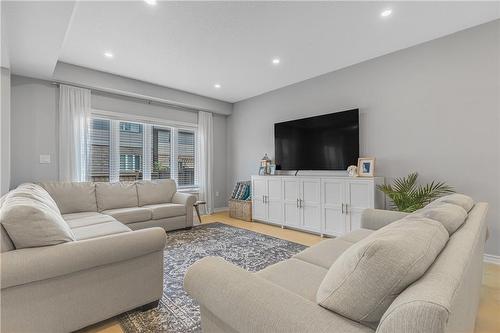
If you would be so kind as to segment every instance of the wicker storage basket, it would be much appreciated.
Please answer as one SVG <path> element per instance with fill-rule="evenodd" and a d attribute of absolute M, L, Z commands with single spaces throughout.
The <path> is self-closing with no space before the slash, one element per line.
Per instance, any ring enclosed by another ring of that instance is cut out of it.
<path fill-rule="evenodd" d="M 252 221 L 252 208 L 251 201 L 243 200 L 230 199 L 229 202 L 229 213 L 230 217 L 247 221 Z"/>

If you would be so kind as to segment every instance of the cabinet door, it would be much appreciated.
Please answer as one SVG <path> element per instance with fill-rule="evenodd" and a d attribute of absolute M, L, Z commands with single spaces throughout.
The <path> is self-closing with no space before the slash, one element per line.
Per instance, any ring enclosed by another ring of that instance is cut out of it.
<path fill-rule="evenodd" d="M 265 196 L 267 193 L 267 182 L 265 178 L 252 178 L 252 211 L 253 219 L 263 221 L 267 221 L 267 206 L 265 202 Z"/>
<path fill-rule="evenodd" d="M 283 191 L 281 178 L 276 178 L 270 177 L 267 181 L 267 189 L 268 189 L 266 202 L 268 211 L 267 214 L 268 221 L 274 223 L 278 224 L 282 224 L 283 220 L 283 206 L 282 204 L 283 200 L 282 195 L 282 191 Z"/>
<path fill-rule="evenodd" d="M 322 201 L 323 205 L 322 218 L 323 225 L 322 226 L 322 232 L 329 235 L 339 236 L 347 233 L 346 216 L 342 206 L 345 200 L 345 182 L 340 179 L 323 179 L 321 183 L 322 189 Z"/>
<path fill-rule="evenodd" d="M 359 179 L 355 181 L 346 181 L 346 199 L 349 231 L 353 231 L 357 229 L 361 228 L 361 216 L 364 209 L 369 208 L 374 208 L 374 184 L 372 180 L 363 180 Z"/>
<path fill-rule="evenodd" d="M 283 178 L 282 182 L 283 184 L 282 189 L 283 187 L 283 224 L 291 226 L 300 226 L 300 210 L 298 202 L 300 191 L 300 180 L 293 178 Z"/>
<path fill-rule="evenodd" d="M 301 197 L 302 201 L 300 206 L 302 215 L 302 222 L 301 224 L 305 229 L 318 232 L 321 232 L 321 188 L 319 179 L 303 179 L 301 182 Z"/>

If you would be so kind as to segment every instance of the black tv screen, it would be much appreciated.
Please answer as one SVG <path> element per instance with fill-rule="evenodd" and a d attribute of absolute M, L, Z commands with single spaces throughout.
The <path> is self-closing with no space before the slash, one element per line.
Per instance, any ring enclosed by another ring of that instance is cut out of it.
<path fill-rule="evenodd" d="M 359 109 L 345 111 L 279 123 L 274 124 L 275 142 L 275 157 L 277 169 L 286 170 L 346 170 L 349 165 L 356 165 L 359 154 Z"/>

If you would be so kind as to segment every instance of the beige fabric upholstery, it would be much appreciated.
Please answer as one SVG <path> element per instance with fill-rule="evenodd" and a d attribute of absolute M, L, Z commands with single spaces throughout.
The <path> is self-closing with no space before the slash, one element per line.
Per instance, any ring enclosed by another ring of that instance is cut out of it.
<path fill-rule="evenodd" d="M 135 182 L 118 182 L 114 183 L 96 183 L 96 192 L 97 204 L 99 212 L 119 208 L 137 207 L 138 203 L 137 190 Z"/>
<path fill-rule="evenodd" d="M 51 207 L 38 200 L 25 196 L 17 196 L 14 190 L 6 199 L 0 210 L 0 220 L 8 235 L 16 249 L 52 245 L 75 240 L 75 238 L 69 227 L 58 212 L 54 211 Z"/>
<path fill-rule="evenodd" d="M 13 250 L 15 249 L 14 245 L 11 240 L 3 226 L 0 223 L 0 241 L 1 253 Z"/>
<path fill-rule="evenodd" d="M 176 192 L 173 197 L 172 199 L 172 203 L 184 205 L 186 208 L 186 227 L 190 227 L 193 226 L 193 206 L 196 201 L 196 196 L 191 194 L 187 193 Z"/>
<path fill-rule="evenodd" d="M 352 243 L 336 238 L 322 241 L 314 246 L 310 247 L 299 253 L 293 256 L 293 258 L 302 260 L 307 262 L 324 268 L 328 270 L 331 266 L 340 255 L 352 245 Z"/>
<path fill-rule="evenodd" d="M 355 243 L 365 238 L 374 232 L 373 230 L 365 229 L 361 228 L 348 233 L 342 236 L 341 236 L 337 238 L 348 242 Z"/>
<path fill-rule="evenodd" d="M 177 216 L 179 217 L 164 218 L 166 219 L 151 220 L 142 222 L 130 223 L 126 225 L 133 230 L 137 230 L 145 228 L 160 227 L 167 231 L 180 229 L 190 227 L 190 226 L 186 224 L 186 216 Z"/>
<path fill-rule="evenodd" d="M 27 284 L 18 287 L 6 288 L 1 291 L 2 300 L 1 315 L 1 332 L 46 333 L 63 333 L 72 332 L 92 324 L 96 323 L 157 300 L 161 298 L 163 283 L 163 253 L 160 248 L 151 253 L 129 259 L 112 262 L 108 264 L 87 269 L 79 270 L 71 274 L 62 275 L 55 278 Z M 112 247 L 108 252 L 117 252 Z M 126 247 L 133 248 L 130 244 Z"/>
<path fill-rule="evenodd" d="M 127 224 L 130 223 L 141 222 L 149 220 L 152 218 L 152 213 L 150 209 L 142 207 L 131 207 L 127 208 L 120 208 L 102 211 L 102 213 L 111 216 L 120 222 Z"/>
<path fill-rule="evenodd" d="M 76 240 L 82 240 L 110 235 L 132 231 L 127 226 L 117 221 L 111 221 L 109 222 L 95 224 L 79 227 L 73 228 L 72 231 Z"/>
<path fill-rule="evenodd" d="M 280 262 L 270 266 L 256 273 L 260 277 L 303 297 L 313 302 L 316 302 L 316 294 L 318 289 L 328 270 L 319 266 L 297 259 L 292 258 L 292 259 Z"/>
<path fill-rule="evenodd" d="M 445 248 L 423 277 L 410 286 L 397 297 L 383 316 L 377 329 L 377 333 L 458 333 L 473 332 L 475 320 L 479 302 L 482 274 L 484 248 L 486 232 L 486 223 L 485 219 L 488 204 L 484 203 L 477 203 L 469 213 L 467 220 L 463 226 L 451 236 Z"/>
<path fill-rule="evenodd" d="M 428 207 L 436 205 L 440 205 L 442 203 L 447 203 L 457 205 L 461 207 L 467 212 L 469 212 L 472 208 L 474 206 L 474 202 L 472 198 L 463 194 L 462 194 L 454 193 L 456 194 L 452 194 L 445 196 L 439 198 L 427 205 Z"/>
<path fill-rule="evenodd" d="M 81 241 L 70 242 L 52 246 L 25 249 L 7 252 L 2 254 L 2 266 L 1 285 L 2 289 L 48 279 L 69 274 L 88 269 L 134 258 L 163 249 L 166 239 L 165 232 L 160 228 L 151 228 L 132 232 L 118 234 Z"/>
<path fill-rule="evenodd" d="M 58 214 L 62 214 L 61 213 L 56 203 L 46 190 L 39 185 L 32 183 L 25 183 L 20 185 L 14 190 L 9 193 L 10 196 L 25 197 L 41 202 L 47 206 L 52 210 Z"/>
<path fill-rule="evenodd" d="M 373 230 L 377 230 L 391 223 L 401 219 L 409 215 L 409 213 L 376 209 L 366 209 L 362 211 L 361 222 L 361 227 L 365 229 Z"/>
<path fill-rule="evenodd" d="M 402 220 L 392 223 L 354 244 L 337 259 L 330 268 L 319 288 L 317 294 L 317 300 L 320 305 L 353 320 L 366 323 L 375 326 L 397 295 L 409 285 L 422 276 L 444 247 L 448 239 L 448 233 L 441 223 L 433 220 L 412 216 L 408 216 Z"/>
<path fill-rule="evenodd" d="M 451 236 L 464 222 L 467 217 L 467 212 L 460 206 L 443 202 L 439 203 L 431 206 L 425 207 L 415 212 L 419 216 L 435 220 L 441 222 Z"/>
<path fill-rule="evenodd" d="M 186 206 L 179 204 L 168 203 L 164 204 L 147 205 L 142 207 L 150 210 L 152 215 L 152 219 L 154 220 L 171 217 L 182 216 L 186 214 Z"/>
<path fill-rule="evenodd" d="M 159 204 L 164 203 L 168 203 L 172 202 L 172 198 L 176 190 L 176 184 L 174 180 L 168 179 L 163 180 L 147 181 L 137 181 L 138 202 L 139 206 Z"/>
<path fill-rule="evenodd" d="M 255 274 L 248 272 L 217 257 L 206 257 L 193 264 L 188 270 L 185 276 L 184 283 L 185 290 L 201 305 L 202 311 L 207 310 L 215 317 L 225 324 L 206 325 L 202 323 L 203 328 L 215 330 L 213 331 L 204 331 L 204 333 L 220 332 L 219 329 L 231 328 L 223 332 L 281 332 L 285 333 L 304 332 L 326 332 L 361 333 L 373 332 L 373 330 L 320 307 L 316 304 Z"/>
<path fill-rule="evenodd" d="M 40 184 L 50 195 L 53 198 L 62 214 L 81 212 L 97 211 L 97 208 L 94 183 L 86 182 L 45 182 Z"/>
<path fill-rule="evenodd" d="M 103 223 L 117 221 L 113 217 L 95 212 L 89 212 L 87 213 L 79 213 L 67 214 L 63 215 L 63 219 L 64 219 L 71 229 Z"/>

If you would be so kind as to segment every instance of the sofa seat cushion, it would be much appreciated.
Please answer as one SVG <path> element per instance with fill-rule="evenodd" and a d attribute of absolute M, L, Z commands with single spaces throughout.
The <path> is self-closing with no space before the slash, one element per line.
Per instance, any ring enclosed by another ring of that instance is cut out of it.
<path fill-rule="evenodd" d="M 341 236 L 337 238 L 352 243 L 356 243 L 359 241 L 365 238 L 374 232 L 373 230 L 365 229 L 361 228 L 354 231 L 348 233 L 342 236 Z"/>
<path fill-rule="evenodd" d="M 256 273 L 259 276 L 294 293 L 299 295 L 313 302 L 316 302 L 316 294 L 318 289 L 328 270 L 322 267 L 297 259 L 291 258 L 291 259 L 272 265 Z"/>
<path fill-rule="evenodd" d="M 180 204 L 167 203 L 163 204 L 147 205 L 142 207 L 151 210 L 152 214 L 152 219 L 156 220 L 160 219 L 186 215 L 186 207 Z"/>
<path fill-rule="evenodd" d="M 432 264 L 446 244 L 449 237 L 448 233 L 440 222 L 433 220 L 411 215 L 392 223 L 374 232 L 367 237 L 351 246 L 333 263 L 320 286 L 317 295 L 317 302 L 322 306 L 346 317 L 372 327 L 376 326 L 384 313 L 396 297 L 407 287 L 421 277 Z"/>
<path fill-rule="evenodd" d="M 110 215 L 111 216 L 120 222 L 125 223 L 130 223 L 147 221 L 152 218 L 152 213 L 150 209 L 141 207 L 131 207 L 127 208 L 120 208 L 102 211 L 102 214 Z"/>
<path fill-rule="evenodd" d="M 63 215 L 63 219 L 64 219 L 71 229 L 96 224 L 117 221 L 111 216 L 95 212 L 83 212 L 81 213 L 77 213 L 67 214 Z"/>
<path fill-rule="evenodd" d="M 82 240 L 100 237 L 110 235 L 127 232 L 132 230 L 120 222 L 114 221 L 110 222 L 102 223 L 85 226 L 80 227 L 72 229 L 73 234 L 77 240 Z"/>
<path fill-rule="evenodd" d="M 162 179 L 164 180 L 146 181 L 139 181 L 136 183 L 138 196 L 139 206 L 141 206 L 172 202 L 172 198 L 176 191 L 176 184 L 174 180 L 168 179 Z"/>
<path fill-rule="evenodd" d="M 304 250 L 293 256 L 293 258 L 302 260 L 309 263 L 329 269 L 335 260 L 346 250 L 354 244 L 337 238 L 333 239 L 324 240 L 317 244 Z"/>
<path fill-rule="evenodd" d="M 16 249 L 54 245 L 66 242 L 74 241 L 75 237 L 71 230 L 60 214 L 56 212 L 50 207 L 42 202 L 35 199 L 23 196 L 16 196 L 9 194 L 5 200 L 0 211 L 0 220 L 8 235 Z"/>
<path fill-rule="evenodd" d="M 90 182 L 45 182 L 40 184 L 50 195 L 53 198 L 62 214 L 81 212 L 97 211 L 95 184 Z"/>
<path fill-rule="evenodd" d="M 124 182 L 108 183 L 105 182 L 101 183 L 96 183 L 96 195 L 98 211 L 101 212 L 105 210 L 109 210 L 119 208 L 138 207 L 137 191 L 135 182 Z"/>

